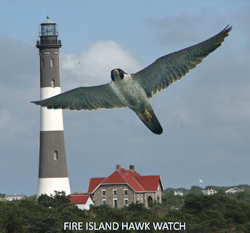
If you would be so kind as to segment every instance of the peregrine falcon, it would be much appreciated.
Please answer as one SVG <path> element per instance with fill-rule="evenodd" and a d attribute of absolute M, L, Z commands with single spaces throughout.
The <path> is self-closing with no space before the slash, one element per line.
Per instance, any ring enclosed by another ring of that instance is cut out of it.
<path fill-rule="evenodd" d="M 133 74 L 128 74 L 119 68 L 111 70 L 111 82 L 103 85 L 87 87 L 79 87 L 47 99 L 38 101 L 32 101 L 32 103 L 46 107 L 49 109 L 63 109 L 78 110 L 85 109 L 90 110 L 104 108 L 108 109 L 115 108 L 122 108 L 127 107 L 134 111 L 146 126 L 155 134 L 161 134 L 163 130 L 148 100 L 156 94 L 166 88 L 174 82 L 181 79 L 191 69 L 195 68 L 197 64 L 201 63 L 203 59 L 220 46 L 221 44 L 228 35 L 232 28 L 228 26 L 216 35 L 205 41 L 195 45 L 159 58 L 150 65 L 138 72 Z"/>

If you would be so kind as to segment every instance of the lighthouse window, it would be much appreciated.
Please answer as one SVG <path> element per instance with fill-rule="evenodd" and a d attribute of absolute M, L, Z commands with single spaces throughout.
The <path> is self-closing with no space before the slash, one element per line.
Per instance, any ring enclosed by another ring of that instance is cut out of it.
<path fill-rule="evenodd" d="M 54 59 L 51 59 L 51 67 L 54 67 Z"/>
<path fill-rule="evenodd" d="M 41 67 L 44 67 L 44 59 L 42 59 L 41 62 Z"/>
<path fill-rule="evenodd" d="M 51 88 L 55 88 L 55 80 L 53 78 L 51 81 Z"/>
<path fill-rule="evenodd" d="M 58 151 L 54 151 L 54 160 L 58 160 Z"/>

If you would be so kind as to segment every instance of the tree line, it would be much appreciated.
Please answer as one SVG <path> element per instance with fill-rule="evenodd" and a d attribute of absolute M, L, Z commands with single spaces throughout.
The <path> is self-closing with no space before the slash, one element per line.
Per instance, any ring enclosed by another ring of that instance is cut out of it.
<path fill-rule="evenodd" d="M 93 222 L 97 225 L 104 222 L 115 222 L 119 224 L 125 223 L 168 222 L 181 222 L 186 224 L 186 229 L 179 232 L 199 233 L 204 232 L 250 232 L 250 191 L 246 191 L 235 194 L 227 195 L 217 194 L 209 196 L 192 193 L 188 193 L 183 196 L 175 196 L 166 190 L 163 195 L 163 204 L 154 203 L 152 208 L 146 208 L 143 204 L 137 203 L 133 203 L 127 207 L 119 209 L 112 208 L 108 205 L 94 206 L 88 211 L 80 209 L 70 202 L 69 198 L 63 193 L 58 192 L 53 196 L 41 195 L 36 202 L 33 196 L 20 201 L 0 202 L 0 233 L 36 233 L 73 232 L 69 229 L 64 230 L 64 222 L 82 222 L 84 227 L 88 223 Z M 138 232 L 132 228 L 128 230 L 90 230 L 72 231 L 75 232 Z M 176 232 L 172 229 L 156 230 L 152 228 L 149 230 L 140 230 L 140 232 Z"/>

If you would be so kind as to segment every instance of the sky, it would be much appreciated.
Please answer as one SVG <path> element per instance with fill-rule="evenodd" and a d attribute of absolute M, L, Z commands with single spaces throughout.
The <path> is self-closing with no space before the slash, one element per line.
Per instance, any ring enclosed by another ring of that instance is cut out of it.
<path fill-rule="evenodd" d="M 90 178 L 95 177 L 106 177 L 113 173 L 118 163 L 127 170 L 132 163 L 136 171 L 142 175 L 160 175 L 165 189 L 169 187 L 176 188 L 182 187 L 189 188 L 194 185 L 199 185 L 199 180 L 203 180 L 203 188 L 209 185 L 224 186 L 235 186 L 241 184 L 250 184 L 250 91 L 250 55 L 250 4 L 248 0 L 234 1 L 230 0 L 212 1 L 184 0 L 172 1 L 168 0 L 86 1 L 47 0 L 43 1 L 0 1 L 0 97 L 1 101 L 0 120 L 0 193 L 33 195 L 37 193 L 38 180 L 40 119 L 40 107 L 29 102 L 40 99 L 39 52 L 35 46 L 39 36 L 40 24 L 45 20 L 47 15 L 58 25 L 58 33 L 63 45 L 60 49 L 60 65 L 61 87 L 63 92 L 80 86 L 100 85 L 111 81 L 110 71 L 115 68 L 120 68 L 129 73 L 134 73 L 149 65 L 160 57 L 206 40 L 223 30 L 228 24 L 234 27 L 221 46 L 184 77 L 150 99 L 150 103 L 163 128 L 163 134 L 155 135 L 143 124 L 133 111 L 127 108 L 107 110 L 79 111 L 63 110 L 65 144 L 71 192 L 87 192 Z"/>

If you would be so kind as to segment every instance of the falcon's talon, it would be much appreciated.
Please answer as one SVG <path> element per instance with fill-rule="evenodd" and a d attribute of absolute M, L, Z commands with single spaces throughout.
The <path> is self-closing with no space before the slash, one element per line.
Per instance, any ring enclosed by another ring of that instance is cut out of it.
<path fill-rule="evenodd" d="M 150 123 L 153 117 L 147 109 L 146 110 L 145 108 L 144 113 L 140 112 L 138 112 L 139 117 L 144 121 L 145 121 Z"/>
<path fill-rule="evenodd" d="M 146 121 L 151 122 L 152 116 L 148 111 L 147 109 L 144 110 L 144 114 L 146 117 Z"/>

